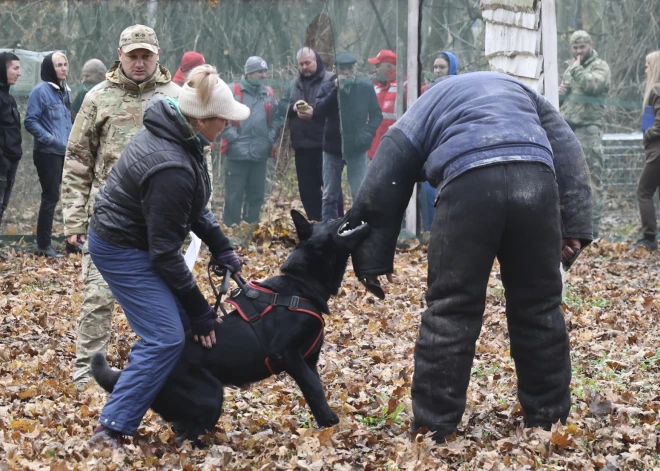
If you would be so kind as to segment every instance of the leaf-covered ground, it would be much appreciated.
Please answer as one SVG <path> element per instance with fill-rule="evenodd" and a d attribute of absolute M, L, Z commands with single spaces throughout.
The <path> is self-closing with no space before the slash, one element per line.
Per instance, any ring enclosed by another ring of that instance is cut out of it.
<path fill-rule="evenodd" d="M 49 262 L 18 250 L 0 269 L 0 470 L 49 469 L 53 470 L 84 469 L 300 469 L 317 470 L 534 469 L 571 470 L 660 469 L 660 275 L 660 255 L 628 250 L 628 245 L 603 242 L 587 250 L 570 273 L 565 313 L 571 340 L 573 367 L 573 407 L 567 426 L 556 425 L 551 432 L 521 428 L 522 418 L 515 391 L 516 379 L 509 352 L 502 285 L 495 265 L 489 284 L 488 302 L 468 394 L 468 405 L 458 434 L 445 445 L 437 445 L 422 436 L 412 441 L 409 432 L 411 416 L 410 395 L 414 343 L 424 305 L 426 270 L 426 247 L 416 244 L 396 256 L 396 284 L 387 286 L 388 298 L 383 302 L 364 292 L 349 268 L 340 295 L 329 302 L 333 313 L 327 317 L 326 341 L 319 367 L 330 403 L 341 419 L 339 426 L 318 430 L 296 384 L 285 376 L 275 377 L 243 390 L 227 387 L 225 410 L 215 430 L 204 437 L 206 450 L 175 449 L 171 429 L 150 411 L 124 453 L 90 449 L 87 443 L 107 395 L 94 385 L 78 393 L 70 381 L 77 313 L 82 297 L 79 256 Z M 247 278 L 259 279 L 275 274 L 292 247 L 294 234 L 282 210 L 270 208 L 269 221 L 262 223 L 253 238 L 246 227 L 233 234 L 245 247 L 240 249 Z M 122 367 L 134 338 L 122 314 L 117 309 L 109 358 L 115 366 Z M 210 298 L 211 292 L 202 261 L 197 266 L 199 282 Z"/>

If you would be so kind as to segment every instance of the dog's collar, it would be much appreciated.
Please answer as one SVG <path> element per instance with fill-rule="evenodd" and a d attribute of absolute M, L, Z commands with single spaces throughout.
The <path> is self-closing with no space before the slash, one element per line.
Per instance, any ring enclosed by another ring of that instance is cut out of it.
<path fill-rule="evenodd" d="M 325 304 L 324 308 L 324 312 L 328 312 L 327 309 L 327 302 L 330 297 L 330 293 L 324 288 L 322 284 L 317 281 L 313 279 L 308 278 L 306 279 L 293 274 L 287 270 L 288 271 L 281 270 L 282 275 L 289 277 L 311 289 L 318 298 Z"/>

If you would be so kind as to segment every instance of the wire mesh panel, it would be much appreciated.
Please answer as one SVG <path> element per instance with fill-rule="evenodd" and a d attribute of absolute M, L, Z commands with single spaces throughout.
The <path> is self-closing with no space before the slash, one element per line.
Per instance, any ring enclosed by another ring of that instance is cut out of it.
<path fill-rule="evenodd" d="M 638 180 L 644 165 L 645 158 L 641 133 L 604 134 L 603 138 L 604 158 L 604 185 L 610 198 L 634 199 Z"/>
<path fill-rule="evenodd" d="M 0 49 L 22 50 L 24 74 L 19 85 L 11 88 L 24 118 L 28 95 L 38 80 L 40 59 L 47 51 L 62 50 L 67 54 L 70 69 L 67 80 L 75 100 L 90 88 L 84 81 L 83 66 L 90 59 L 99 59 L 109 69 L 117 59 L 120 31 L 136 23 L 153 27 L 159 39 L 160 62 L 174 77 L 186 52 L 203 54 L 206 63 L 214 65 L 228 85 L 245 79 L 247 59 L 258 56 L 268 64 L 264 84 L 269 86 L 278 105 L 274 113 L 288 113 L 279 120 L 279 132 L 271 133 L 273 157 L 266 159 L 266 205 L 292 204 L 302 210 L 300 179 L 296 172 L 298 143 L 292 141 L 292 115 L 284 104 L 287 91 L 302 74 L 298 51 L 306 45 L 317 51 L 327 71 L 337 73 L 336 54 L 348 51 L 355 59 L 352 75 L 382 93 L 378 98 L 385 125 L 379 125 L 371 145 L 365 146 L 369 132 L 357 131 L 350 100 L 344 100 L 339 118 L 344 139 L 367 149 L 368 157 L 373 156 L 380 135 L 403 108 L 407 87 L 405 67 L 407 56 L 407 0 L 197 0 L 183 1 L 129 0 L 120 2 L 99 0 L 64 0 L 33 2 L 0 0 Z M 575 29 L 586 29 L 592 34 L 597 52 L 611 68 L 611 87 L 606 99 L 604 132 L 629 133 L 639 129 L 644 81 L 644 55 L 660 40 L 660 25 L 651 12 L 657 0 L 563 0 L 557 2 L 558 45 L 561 63 L 572 59 L 568 38 Z M 420 89 L 445 69 L 458 74 L 487 69 L 488 63 L 484 53 L 484 25 L 478 2 L 459 2 L 452 0 L 424 0 L 420 2 L 419 57 L 421 71 Z M 0 228 L 0 234 L 34 234 L 41 190 L 32 159 L 32 136 L 23 128 L 23 158 L 19 166 L 13 195 Z M 605 183 L 609 194 L 633 195 L 636 178 L 643 163 L 638 141 L 609 139 L 604 140 L 607 151 Z M 226 204 L 226 173 L 231 156 L 218 141 L 213 150 L 214 195 L 213 208 L 220 220 Z M 355 186 L 344 172 L 341 190 L 348 206 Z M 61 210 L 57 208 L 54 235 L 63 234 Z M 267 208 L 259 213 L 262 220 L 274 213 Z"/>

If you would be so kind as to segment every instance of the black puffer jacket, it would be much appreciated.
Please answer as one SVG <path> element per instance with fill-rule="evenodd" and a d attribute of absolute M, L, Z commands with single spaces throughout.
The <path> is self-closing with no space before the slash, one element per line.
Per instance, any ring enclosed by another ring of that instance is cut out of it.
<path fill-rule="evenodd" d="M 6 63 L 6 53 L 0 53 L 0 155 L 14 161 L 20 160 L 22 155 L 22 148 L 21 123 L 20 116 L 15 99 L 9 93 L 10 88 L 7 84 Z"/>
<path fill-rule="evenodd" d="M 202 148 L 209 143 L 203 137 L 191 138 L 190 131 L 176 105 L 163 96 L 156 96 L 149 101 L 144 117 L 144 125 L 132 139 L 113 168 L 107 182 L 100 190 L 95 203 L 91 226 L 94 231 L 106 241 L 121 247 L 147 250 L 157 270 L 191 317 L 207 313 L 209 307 L 184 261 L 180 250 L 190 229 L 206 243 L 214 256 L 231 249 L 230 243 L 207 206 L 210 193 L 210 183 Z"/>

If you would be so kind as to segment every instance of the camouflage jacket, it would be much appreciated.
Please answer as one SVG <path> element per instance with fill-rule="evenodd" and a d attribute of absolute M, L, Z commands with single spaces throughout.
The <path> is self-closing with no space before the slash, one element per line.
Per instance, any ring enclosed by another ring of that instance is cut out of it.
<path fill-rule="evenodd" d="M 610 70 L 608 64 L 599 58 L 595 50 L 592 54 L 582 65 L 575 66 L 573 60 L 563 76 L 563 81 L 566 91 L 560 98 L 562 102 L 560 109 L 562 115 L 572 128 L 590 125 L 604 126 L 603 118 L 606 106 L 605 102 L 610 86 Z"/>
<path fill-rule="evenodd" d="M 119 158 L 126 145 L 142 126 L 143 114 L 147 103 L 155 94 L 162 94 L 174 98 L 178 97 L 180 87 L 171 81 L 171 74 L 161 65 L 150 79 L 138 85 L 124 75 L 117 61 L 106 74 L 106 80 L 88 92 L 76 117 L 69 139 L 66 152 L 62 182 L 61 197 L 66 236 L 77 234 L 86 234 L 89 220 L 93 211 L 94 198 L 100 187 L 105 183 L 112 168 Z"/>

